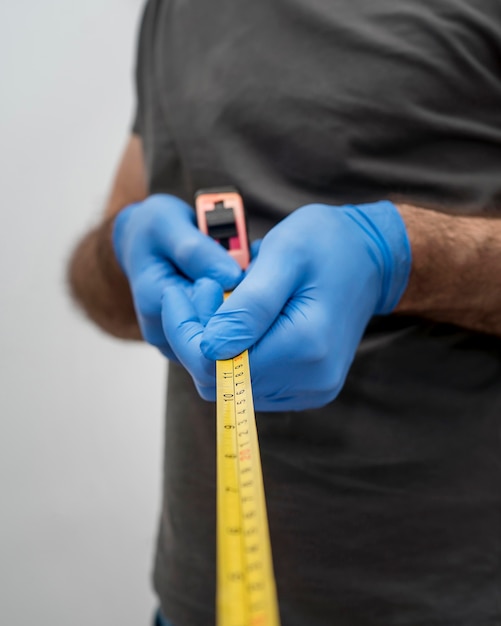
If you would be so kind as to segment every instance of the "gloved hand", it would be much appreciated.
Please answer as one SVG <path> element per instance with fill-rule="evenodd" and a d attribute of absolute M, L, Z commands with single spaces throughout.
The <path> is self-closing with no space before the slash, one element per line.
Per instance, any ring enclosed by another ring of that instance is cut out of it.
<path fill-rule="evenodd" d="M 177 360 L 170 346 L 171 338 L 163 333 L 161 319 L 162 295 L 166 285 L 176 285 L 199 313 L 202 319 L 208 319 L 205 310 L 209 302 L 211 311 L 222 303 L 222 291 L 232 289 L 242 277 L 242 270 L 230 255 L 215 241 L 198 230 L 194 212 L 191 207 L 177 197 L 161 194 L 151 196 L 141 203 L 132 204 L 120 212 L 115 219 L 113 231 L 113 245 L 118 262 L 128 278 L 132 293 L 138 321 L 144 339 L 158 348 L 168 358 Z M 203 282 L 195 288 L 194 281 L 204 277 L 212 278 L 207 294 Z"/>
<path fill-rule="evenodd" d="M 372 204 L 356 206 L 309 205 L 297 210 L 281 222 L 265 236 L 253 267 L 231 295 L 210 317 L 204 329 L 197 320 L 192 304 L 185 297 L 176 297 L 179 311 L 164 310 L 164 327 L 171 333 L 185 320 L 190 319 L 182 342 L 178 343 L 180 335 L 176 334 L 174 348 L 181 361 L 192 374 L 199 389 L 204 389 L 208 398 L 212 399 L 214 382 L 206 365 L 211 360 L 230 358 L 249 348 L 255 407 L 264 411 L 298 410 L 323 406 L 334 399 L 341 389 L 366 326 L 373 315 L 389 313 L 395 308 L 406 287 L 411 265 L 411 251 L 404 224 L 395 206 L 386 200 Z M 174 300 L 175 286 L 169 296 Z"/>

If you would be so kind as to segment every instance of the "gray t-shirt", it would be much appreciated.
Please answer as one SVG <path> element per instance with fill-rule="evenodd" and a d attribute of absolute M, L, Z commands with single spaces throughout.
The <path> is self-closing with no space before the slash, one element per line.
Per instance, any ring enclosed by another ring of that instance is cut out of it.
<path fill-rule="evenodd" d="M 335 205 L 393 198 L 463 214 L 499 211 L 501 204 L 501 1 L 493 0 L 149 0 L 142 23 L 137 62 L 138 110 L 134 128 L 143 138 L 150 192 L 170 192 L 191 203 L 198 188 L 233 185 L 241 190 L 250 218 L 251 236 L 259 236 L 300 205 L 317 202 Z M 501 622 L 501 340 L 414 318 L 391 316 L 372 320 L 340 397 L 320 410 L 257 414 L 282 626 L 499 626 Z M 167 403 L 164 494 L 154 578 L 164 614 L 177 626 L 207 626 L 214 623 L 215 569 L 215 407 L 199 398 L 188 375 L 178 365 L 170 365 Z"/>

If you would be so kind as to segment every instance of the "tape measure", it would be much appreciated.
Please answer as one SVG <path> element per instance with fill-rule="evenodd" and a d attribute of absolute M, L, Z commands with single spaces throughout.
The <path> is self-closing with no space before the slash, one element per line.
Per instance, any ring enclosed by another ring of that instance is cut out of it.
<path fill-rule="evenodd" d="M 253 401 L 248 351 L 230 359 L 216 362 L 217 413 L 217 626 L 280 626 L 278 606 L 273 568 L 259 447 Z M 242 198 L 234 188 L 201 190 L 195 197 L 199 228 L 219 241 L 245 270 L 249 262 L 249 250 Z"/>
<path fill-rule="evenodd" d="M 217 397 L 217 626 L 279 626 L 279 619 L 268 526 L 259 448 L 253 402 L 248 355 L 247 350 L 236 358 L 216 362 Z"/>

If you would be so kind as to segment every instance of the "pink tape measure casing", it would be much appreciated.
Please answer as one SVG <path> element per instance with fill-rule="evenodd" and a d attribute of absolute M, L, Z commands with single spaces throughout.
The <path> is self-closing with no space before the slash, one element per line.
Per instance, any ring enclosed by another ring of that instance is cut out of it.
<path fill-rule="evenodd" d="M 250 261 L 249 246 L 243 201 L 239 193 L 233 188 L 201 189 L 195 196 L 196 211 L 198 226 L 203 233 L 211 236 L 217 241 L 223 245 L 242 268 L 246 269 Z"/>

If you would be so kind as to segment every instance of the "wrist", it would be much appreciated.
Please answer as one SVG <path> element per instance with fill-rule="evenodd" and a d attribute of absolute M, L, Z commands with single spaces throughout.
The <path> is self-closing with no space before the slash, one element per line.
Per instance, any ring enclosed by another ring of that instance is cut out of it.
<path fill-rule="evenodd" d="M 397 208 L 406 225 L 413 253 L 412 270 L 408 287 L 397 307 L 396 312 L 417 314 L 450 309 L 453 306 L 465 306 L 464 293 L 465 283 L 476 282 L 479 265 L 485 261 L 483 251 L 489 248 L 488 242 L 491 232 L 484 220 L 472 217 L 452 215 L 429 209 L 425 209 L 400 203 Z M 471 292 L 468 297 L 468 305 L 474 305 L 477 294 Z M 479 292 L 478 297 L 483 300 L 484 294 Z"/>
<path fill-rule="evenodd" d="M 72 295 L 75 300 L 92 320 L 105 331 L 117 337 L 129 339 L 141 339 L 137 324 L 132 299 L 128 282 L 116 260 L 111 241 L 113 217 L 105 220 L 87 234 L 79 243 L 73 253 L 68 266 L 68 279 Z"/>
<path fill-rule="evenodd" d="M 355 220 L 365 233 L 372 251 L 371 255 L 379 270 L 378 274 L 380 286 L 378 300 L 373 314 L 388 314 L 395 310 L 407 287 L 411 269 L 412 261 L 411 247 L 405 223 L 396 205 L 389 201 L 383 200 L 378 202 L 346 207 L 351 213 L 350 217 Z"/>

